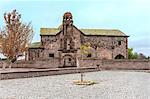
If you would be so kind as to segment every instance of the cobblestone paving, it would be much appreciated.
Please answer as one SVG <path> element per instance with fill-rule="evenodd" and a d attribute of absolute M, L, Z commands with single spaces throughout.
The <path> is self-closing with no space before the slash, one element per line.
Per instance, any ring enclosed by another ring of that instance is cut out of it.
<path fill-rule="evenodd" d="M 64 75 L 48 76 L 44 77 L 26 78 L 21 79 L 3 80 L 0 81 L 0 99 L 150 99 L 150 74 L 148 73 L 141 72 L 111 71 L 101 71 L 99 72 L 95 72 L 85 73 L 84 79 L 96 81 L 98 84 L 87 86 L 81 86 L 73 84 L 73 81 L 76 80 L 80 79 L 80 74 L 70 74 Z"/>

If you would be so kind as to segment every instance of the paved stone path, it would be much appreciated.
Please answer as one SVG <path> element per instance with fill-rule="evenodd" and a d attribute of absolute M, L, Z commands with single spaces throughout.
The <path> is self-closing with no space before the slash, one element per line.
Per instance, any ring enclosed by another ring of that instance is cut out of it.
<path fill-rule="evenodd" d="M 29 78 L 17 79 L 1 80 L 0 83 L 0 99 L 150 99 L 150 74 L 148 73 L 140 72 L 120 71 L 102 71 L 98 72 L 95 72 L 85 73 L 84 79 L 96 81 L 98 84 L 87 86 L 80 86 L 73 84 L 73 81 L 76 80 L 80 79 L 80 74 L 74 74 L 60 75 L 41 77 Z"/>

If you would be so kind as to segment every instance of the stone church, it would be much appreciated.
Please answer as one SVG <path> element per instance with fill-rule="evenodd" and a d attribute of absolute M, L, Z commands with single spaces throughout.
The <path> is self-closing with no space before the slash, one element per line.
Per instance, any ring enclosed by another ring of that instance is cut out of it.
<path fill-rule="evenodd" d="M 77 62 L 78 60 L 87 59 L 91 60 L 98 59 L 127 59 L 128 57 L 128 36 L 121 31 L 117 29 L 79 29 L 75 26 L 73 24 L 73 17 L 71 13 L 70 12 L 66 12 L 63 16 L 63 20 L 61 25 L 57 28 L 41 28 L 40 31 L 41 41 L 39 42 L 32 43 L 29 48 L 26 57 L 27 60 L 41 60 L 39 59 L 48 60 L 52 60 L 52 61 L 57 59 L 56 63 L 59 64 L 59 67 L 64 67 L 77 66 Z M 84 52 L 84 50 L 80 48 L 84 46 L 86 46 L 86 53 L 82 53 Z"/>

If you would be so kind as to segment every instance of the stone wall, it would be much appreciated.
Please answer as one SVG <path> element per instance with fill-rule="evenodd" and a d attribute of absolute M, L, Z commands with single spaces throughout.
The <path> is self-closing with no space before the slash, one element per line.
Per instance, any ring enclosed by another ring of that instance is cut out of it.
<path fill-rule="evenodd" d="M 57 68 L 59 65 L 59 59 L 56 58 L 52 60 L 43 60 L 29 61 L 18 61 L 12 64 L 12 68 Z M 0 67 L 1 69 L 3 65 L 6 65 L 8 69 L 9 63 L 8 65 L 5 61 L 1 61 L 0 63 Z"/>
<path fill-rule="evenodd" d="M 96 68 L 98 64 L 99 66 L 102 62 L 103 61 L 99 59 L 95 59 L 91 60 L 90 58 L 86 58 L 82 60 L 82 59 L 77 60 L 79 61 L 78 64 L 79 62 L 79 67 L 95 67 Z"/>
<path fill-rule="evenodd" d="M 86 72 L 90 72 L 97 71 L 97 69 L 93 68 L 60 68 L 58 69 L 44 69 L 40 70 L 42 69 L 30 70 L 22 71 L 18 71 L 12 72 L 14 71 L 10 72 L 4 72 L 0 73 L 0 80 L 9 79 L 24 78 L 33 77 L 46 76 L 55 75 L 66 74 L 77 73 Z"/>
<path fill-rule="evenodd" d="M 96 54 L 91 56 L 93 56 L 102 59 L 114 59 L 117 55 L 121 55 L 125 57 L 123 58 L 127 58 L 127 37 L 116 37 L 100 36 L 83 36 L 82 39 L 83 37 L 82 42 L 85 43 L 90 42 L 91 45 L 90 45 L 94 50 L 93 49 L 91 53 L 94 54 Z M 121 43 L 121 45 L 118 44 L 119 40 Z"/>
<path fill-rule="evenodd" d="M 108 69 L 133 69 L 142 70 L 140 69 L 145 70 L 149 70 L 150 68 L 150 60 L 103 60 L 101 66 L 103 67 L 101 68 Z"/>
<path fill-rule="evenodd" d="M 83 67 L 100 68 L 105 70 L 118 69 L 137 69 L 141 70 L 139 69 L 149 70 L 150 68 L 150 60 L 109 60 L 93 59 L 89 59 L 88 58 L 81 60 L 82 59 L 78 59 L 77 62 L 78 63 L 77 68 Z M 15 68 L 56 68 L 60 67 L 60 63 L 61 64 L 59 59 L 57 58 L 56 58 L 52 60 L 44 60 L 28 61 L 17 61 L 16 63 L 12 64 L 12 67 Z M 7 62 L 3 61 L 1 61 L 0 64 L 0 68 L 2 68 L 2 64 L 3 65 Z M 8 68 L 8 63 L 7 66 Z"/>
<path fill-rule="evenodd" d="M 89 67 L 94 67 L 98 68 L 99 66 L 99 68 L 108 70 L 109 69 L 130 69 L 128 70 L 133 69 L 140 69 L 138 70 L 143 69 L 147 70 L 150 69 L 150 60 L 107 60 L 93 59 L 94 60 L 89 59 L 85 59 L 83 60 L 79 60 L 79 66 L 82 67 L 86 67 L 84 66 Z"/>
<path fill-rule="evenodd" d="M 26 60 L 37 60 L 39 58 L 43 58 L 44 54 L 43 53 L 44 50 L 41 48 L 35 48 L 37 49 L 34 48 L 30 48 L 26 54 L 28 54 L 26 56 Z"/>

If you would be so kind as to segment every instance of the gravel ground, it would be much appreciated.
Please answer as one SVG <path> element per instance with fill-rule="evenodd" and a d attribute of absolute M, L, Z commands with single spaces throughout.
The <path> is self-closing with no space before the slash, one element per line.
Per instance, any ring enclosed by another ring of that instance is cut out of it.
<path fill-rule="evenodd" d="M 85 73 L 84 79 L 89 80 L 95 81 L 98 83 L 94 85 L 84 86 L 86 85 L 76 85 L 72 82 L 75 80 L 79 80 L 80 78 L 80 74 L 69 74 L 65 75 L 47 76 L 43 77 L 27 78 L 20 79 L 2 80 L 0 82 L 0 99 L 150 99 L 150 75 L 149 73 L 139 72 L 119 71 L 102 71 L 98 72 L 95 72 Z"/>

